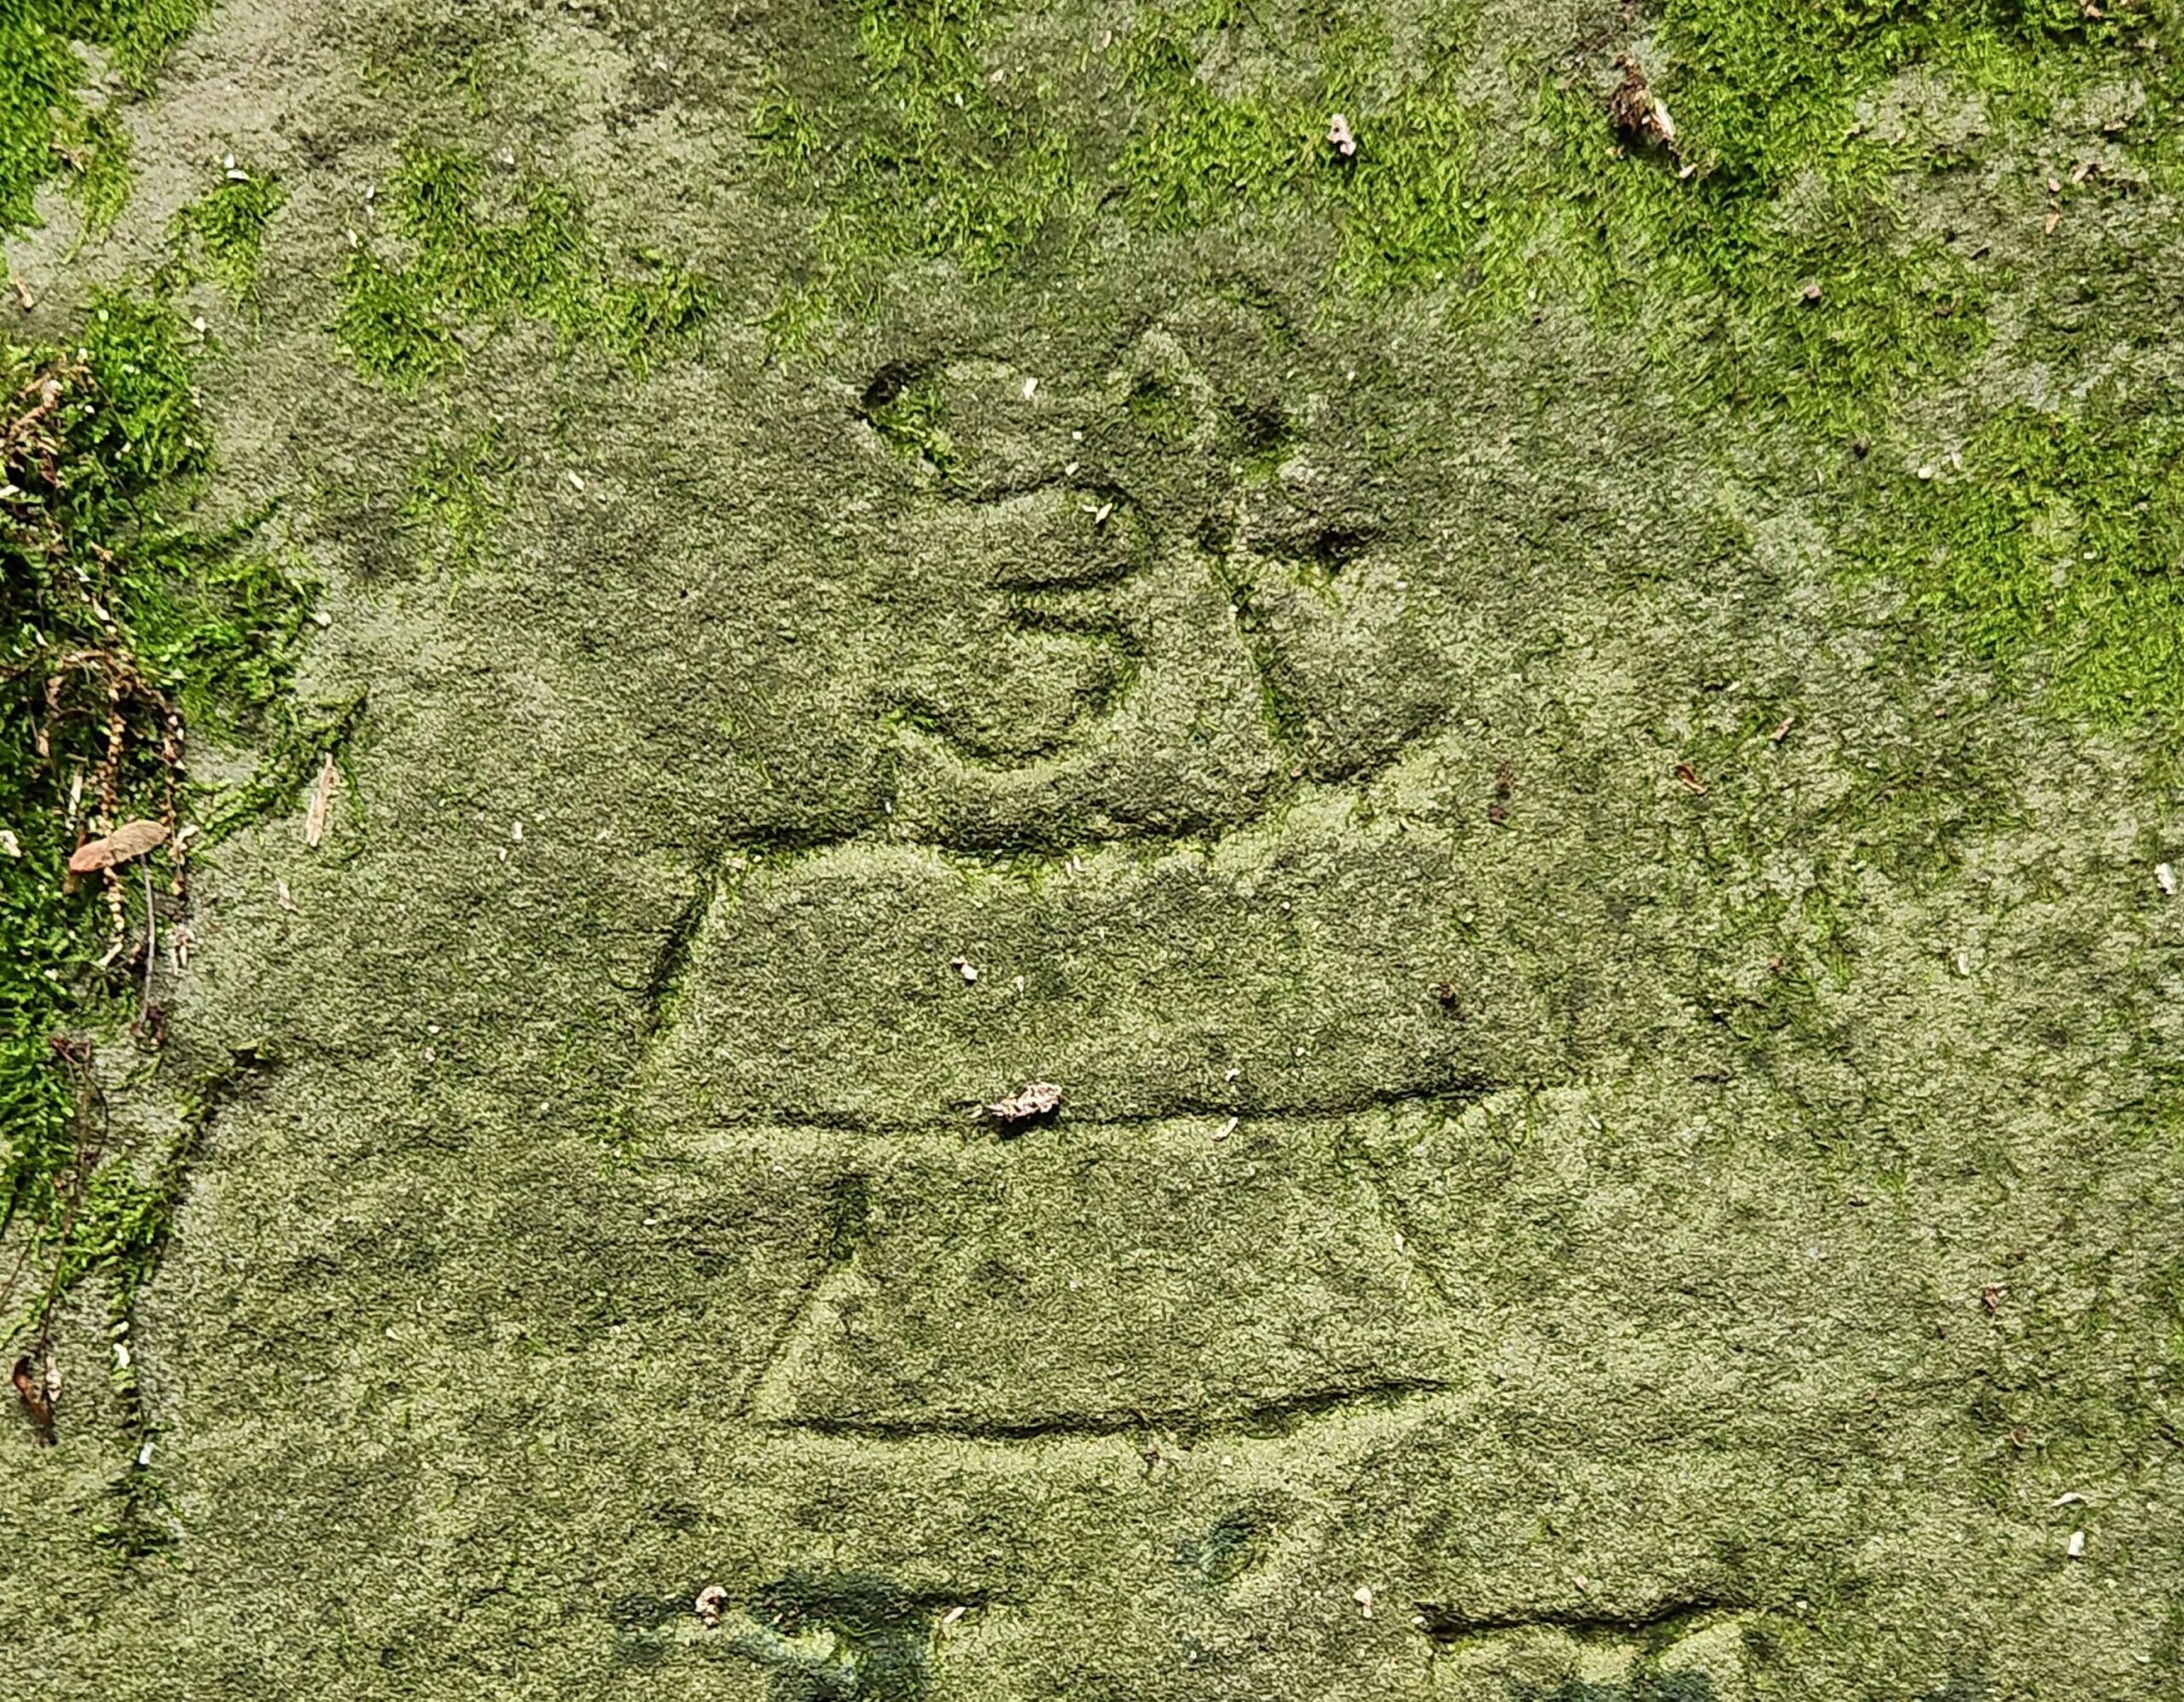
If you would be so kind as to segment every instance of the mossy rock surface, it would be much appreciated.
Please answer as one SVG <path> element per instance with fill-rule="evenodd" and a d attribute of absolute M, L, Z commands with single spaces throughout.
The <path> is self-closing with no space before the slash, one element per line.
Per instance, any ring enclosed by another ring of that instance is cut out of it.
<path fill-rule="evenodd" d="M 204 822 L 161 1051 L 103 1077 L 118 1159 L 160 1211 L 127 1255 L 80 1262 L 48 1318 L 56 1439 L 0 1423 L 0 1693 L 57 1698 L 747 1698 L 774 1702 L 2155 1698 L 2184 1688 L 2184 837 L 2180 174 L 2184 15 L 2145 3 L 1201 4 L 226 0 L 217 8 L 27 7 L 37 49 L 0 71 L 0 189 L 16 341 L 67 349 L 99 311 L 157 312 L 191 421 L 189 538 L 271 526 L 286 565 L 243 651 L 169 647 Z M 81 975 L 73 1021 L 127 1029 L 131 985 L 99 979 L 104 914 L 52 886 L 15 908 L 54 935 L 9 973 Z M 62 829 L 22 819 L 9 896 L 57 880 Z M 27 1217 L 0 1228 L 0 1264 L 50 1251 Z M 1015 1123 L 988 1107 L 1038 1081 L 1060 1107 Z M 258 718 L 221 719 L 213 687 L 241 677 Z M 33 764 L 5 812 L 67 787 Z"/>

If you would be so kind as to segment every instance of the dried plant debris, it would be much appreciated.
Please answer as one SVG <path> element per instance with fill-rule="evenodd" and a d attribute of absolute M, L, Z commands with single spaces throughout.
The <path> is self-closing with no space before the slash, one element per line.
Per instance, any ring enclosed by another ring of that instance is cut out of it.
<path fill-rule="evenodd" d="M 983 1107 L 984 1113 L 1002 1127 L 1004 1132 L 1015 1132 L 1054 1113 L 1061 1102 L 1062 1088 L 1048 1082 L 1032 1082 L 1015 1094 L 989 1103 Z"/>
<path fill-rule="evenodd" d="M 147 294 L 93 291 L 58 347 L 0 338 L 0 929 L 9 947 L 0 964 L 0 1211 L 10 1234 L 0 1300 L 15 1398 L 43 1441 L 58 1409 L 53 1337 L 77 1288 L 96 1284 L 119 1307 L 162 1258 L 165 1213 L 189 1141 L 158 1158 L 143 1118 L 112 1129 L 84 1035 L 110 1025 L 154 1051 L 166 1041 L 171 1004 L 158 996 L 162 944 L 180 975 L 189 908 L 184 809 L 188 719 L 215 725 L 238 752 L 291 724 L 287 699 L 310 603 L 262 530 L 267 511 L 200 510 L 216 465 L 197 388 L 201 337 L 156 282 Z M 12 1303 L 22 1284 L 45 1297 L 18 1312 Z M 237 801 L 233 821 L 258 809 Z"/>
<path fill-rule="evenodd" d="M 26 1355 L 16 1359 L 10 1377 L 20 1403 L 29 1418 L 36 1441 L 41 1445 L 50 1446 L 55 1442 L 53 1380 L 50 1376 L 39 1377 L 32 1356 Z"/>
<path fill-rule="evenodd" d="M 309 802 L 305 826 L 305 841 L 308 847 L 316 849 L 322 841 L 332 800 L 340 781 L 340 770 L 332 754 L 328 753 L 325 758 Z M 516 837 L 520 838 L 520 824 Z"/>
<path fill-rule="evenodd" d="M 166 843 L 170 835 L 166 825 L 154 820 L 141 819 L 127 822 L 111 834 L 78 846 L 70 857 L 68 866 L 71 874 L 82 874 L 111 868 L 136 860 Z"/>
<path fill-rule="evenodd" d="M 1635 145 L 1675 150 L 1677 133 L 1668 109 L 1635 61 L 1626 55 L 1617 62 L 1624 75 L 1609 97 L 1607 111 L 1612 124 L 1621 137 Z"/>

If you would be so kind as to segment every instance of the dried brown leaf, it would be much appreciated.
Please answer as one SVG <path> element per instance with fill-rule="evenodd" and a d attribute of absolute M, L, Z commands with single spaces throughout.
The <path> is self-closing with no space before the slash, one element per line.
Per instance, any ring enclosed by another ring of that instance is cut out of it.
<path fill-rule="evenodd" d="M 72 874 L 83 874 L 113 867 L 140 857 L 166 841 L 169 831 L 164 824 L 152 820 L 139 820 L 125 824 L 104 838 L 88 842 L 78 847 L 69 859 L 68 868 Z"/>
<path fill-rule="evenodd" d="M 26 1355 L 18 1358 L 12 1369 L 11 1381 L 30 1420 L 35 1438 L 40 1446 L 52 1446 L 55 1440 L 53 1406 L 44 1385 L 35 1372 L 32 1359 Z"/>

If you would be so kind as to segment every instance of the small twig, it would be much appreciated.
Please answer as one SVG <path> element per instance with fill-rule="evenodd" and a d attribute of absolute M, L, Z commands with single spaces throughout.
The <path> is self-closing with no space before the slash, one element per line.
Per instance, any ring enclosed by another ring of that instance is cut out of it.
<path fill-rule="evenodd" d="M 319 846 L 324 834 L 331 803 L 341 777 L 333 752 L 328 751 L 309 802 L 305 826 L 305 841 L 307 847 L 315 849 Z"/>
<path fill-rule="evenodd" d="M 144 983 L 140 1021 L 148 1017 L 151 1009 L 157 944 L 156 918 L 150 863 L 148 858 L 142 865 L 144 892 L 147 909 L 147 939 L 145 948 Z"/>

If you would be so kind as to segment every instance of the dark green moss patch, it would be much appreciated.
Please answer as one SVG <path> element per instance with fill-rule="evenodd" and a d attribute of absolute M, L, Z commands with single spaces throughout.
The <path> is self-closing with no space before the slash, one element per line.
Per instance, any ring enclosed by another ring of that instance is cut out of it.
<path fill-rule="evenodd" d="M 18 0 L 0 10 L 0 230 L 36 223 L 32 199 L 40 184 L 64 171 L 84 210 L 86 226 L 96 235 L 110 226 L 127 198 L 127 137 L 110 109 L 88 107 L 82 94 L 89 70 L 76 44 L 99 47 L 124 90 L 139 96 L 149 93 L 160 64 L 209 9 L 208 0 Z"/>
<path fill-rule="evenodd" d="M 148 1054 L 165 1036 L 158 932 L 178 925 L 185 889 L 185 735 L 192 725 L 247 734 L 282 695 L 307 614 L 301 590 L 248 523 L 207 529 L 193 517 L 212 460 L 195 387 L 194 342 L 166 305 L 112 294 L 96 300 L 73 349 L 0 347 L 0 390 L 7 396 L 4 492 L 0 493 L 0 819 L 9 832 L 0 868 L 7 953 L 0 970 L 0 1327 L 41 1362 L 55 1304 L 74 1284 L 102 1274 L 123 1310 L 157 1254 L 196 1120 L 192 1112 L 176 1149 L 149 1169 L 107 1141 L 95 1048 L 125 1032 Z M 170 838 L 153 857 L 102 876 L 68 877 L 65 865 L 75 845 L 131 818 L 160 822 Z"/>
<path fill-rule="evenodd" d="M 934 1610 L 886 1579 L 861 1574 L 823 1577 L 799 1574 L 786 1578 L 761 1592 L 753 1612 L 770 1635 L 752 1641 L 752 1652 L 774 1670 L 773 1695 L 781 1702 L 916 1702 L 929 1692 L 927 1652 Z"/>
<path fill-rule="evenodd" d="M 944 473 L 955 458 L 955 446 L 944 424 L 947 412 L 944 381 L 938 373 L 891 371 L 878 375 L 868 387 L 863 407 L 866 418 L 889 444 L 904 454 L 921 457 Z"/>
<path fill-rule="evenodd" d="M 1522 1682 L 1511 1687 L 1513 1702 L 1714 1702 L 1716 1693 L 1711 1682 L 1701 1674 L 1641 1674 L 1626 1681 L 1606 1683 L 1573 1679 L 1550 1688 Z"/>
<path fill-rule="evenodd" d="M 590 233 L 583 207 L 567 190 L 521 175 L 490 173 L 481 163 L 451 151 L 419 148 L 408 154 L 382 206 L 399 255 L 369 244 L 352 252 L 340 276 L 344 305 L 334 328 L 342 346 L 363 371 L 395 383 L 413 383 L 445 373 L 462 359 L 465 336 L 495 335 L 520 318 L 541 322 L 555 329 L 565 347 L 591 346 L 628 358 L 697 328 L 712 306 L 712 290 L 702 279 L 652 255 L 612 257 Z"/>
<path fill-rule="evenodd" d="M 2177 461 L 2184 434 L 2174 395 L 2133 404 L 2100 392 L 2068 411 L 2011 406 L 1979 425 L 1961 452 L 1881 481 L 1852 541 L 1862 566 L 1893 577 L 1910 595 L 1907 630 L 1949 645 L 2007 672 L 2032 667 L 2060 709 L 2111 724 L 2184 715 L 2184 479 Z"/>
<path fill-rule="evenodd" d="M 230 166 L 221 185 L 174 215 L 169 235 L 185 270 L 210 278 L 233 298 L 242 299 L 255 287 L 265 233 L 286 197 L 276 180 Z"/>

